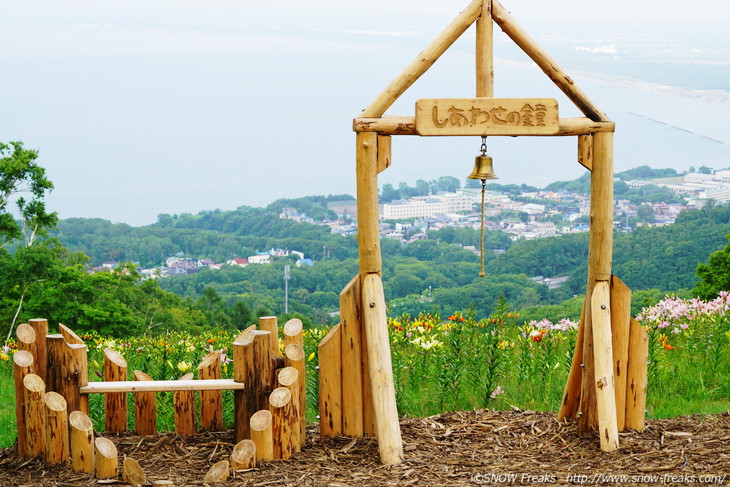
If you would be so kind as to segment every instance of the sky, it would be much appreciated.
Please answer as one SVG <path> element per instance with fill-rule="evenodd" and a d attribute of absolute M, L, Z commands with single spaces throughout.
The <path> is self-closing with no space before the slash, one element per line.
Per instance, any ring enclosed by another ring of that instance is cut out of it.
<path fill-rule="evenodd" d="M 224 0 L 126 1 L 71 0 L 3 2 L 0 24 L 0 141 L 20 140 L 40 152 L 40 161 L 56 186 L 47 203 L 63 217 L 96 217 L 137 225 L 153 223 L 159 214 L 265 205 L 277 198 L 354 192 L 354 138 L 350 122 L 468 2 L 419 0 L 353 2 L 269 0 L 262 2 Z M 728 150 L 685 134 L 693 131 L 723 141 L 727 133 L 702 121 L 728 115 L 720 108 L 671 94 L 621 87 L 584 73 L 574 76 L 582 88 L 627 129 L 617 150 L 617 167 L 631 168 L 654 156 L 678 165 L 672 158 L 686 150 L 718 164 L 727 159 Z M 730 3 L 696 0 L 691 10 L 678 1 L 606 2 L 507 0 L 502 2 L 525 27 L 567 33 L 573 26 L 588 38 L 596 25 L 612 20 L 650 31 L 661 24 L 696 22 L 708 25 L 730 20 Z M 501 182 L 535 184 L 579 177 L 582 169 L 574 163 L 575 140 L 501 139 L 490 145 Z M 394 165 L 380 180 L 393 183 L 468 173 L 479 143 L 471 138 L 409 138 L 394 140 Z M 414 100 L 423 97 L 473 97 L 473 31 L 469 31 L 388 113 L 411 115 Z M 552 96 L 560 100 L 562 117 L 579 114 L 527 60 L 518 62 L 500 57 L 506 39 L 495 36 L 496 96 Z M 642 149 L 638 132 L 667 136 L 647 120 L 658 117 L 685 130 L 669 143 Z M 550 167 L 551 171 L 527 170 L 521 164 L 528 160 L 536 167 Z"/>

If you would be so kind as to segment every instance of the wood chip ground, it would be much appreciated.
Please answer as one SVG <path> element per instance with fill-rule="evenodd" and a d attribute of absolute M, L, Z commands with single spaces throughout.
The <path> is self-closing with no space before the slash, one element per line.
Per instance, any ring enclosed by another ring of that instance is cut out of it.
<path fill-rule="evenodd" d="M 539 485 L 730 485 L 730 413 L 708 416 L 691 416 L 649 421 L 643 432 L 621 433 L 621 450 L 611 453 L 601 453 L 596 435 L 580 436 L 575 422 L 561 423 L 550 413 L 478 410 L 451 413 L 425 418 L 405 418 L 401 420 L 406 461 L 392 468 L 379 465 L 377 443 L 373 438 L 321 440 L 316 425 L 309 428 L 306 448 L 289 461 L 270 462 L 231 476 L 223 485 L 238 486 L 392 486 Z M 152 485 L 203 486 L 205 474 L 213 464 L 229 457 L 234 445 L 231 430 L 186 437 L 169 434 L 143 438 L 132 434 L 103 435 L 117 444 L 121 459 L 129 455 L 140 463 Z M 105 481 L 72 471 L 66 466 L 50 466 L 38 459 L 19 459 L 14 446 L 0 451 L 0 485 L 4 487 L 123 485 L 121 480 Z"/>

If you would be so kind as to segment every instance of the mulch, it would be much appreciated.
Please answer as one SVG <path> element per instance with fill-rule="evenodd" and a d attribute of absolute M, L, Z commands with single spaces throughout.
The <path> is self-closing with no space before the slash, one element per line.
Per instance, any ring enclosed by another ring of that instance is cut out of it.
<path fill-rule="evenodd" d="M 562 423 L 557 421 L 554 414 L 515 410 L 505 411 L 477 410 L 451 413 L 425 418 L 402 418 L 401 424 L 405 453 L 405 462 L 396 466 L 380 466 L 376 439 L 370 438 L 320 439 L 316 425 L 309 428 L 307 446 L 291 460 L 264 463 L 255 469 L 236 473 L 224 484 L 232 486 L 389 486 L 540 485 L 730 485 L 730 413 L 707 416 L 690 416 L 648 421 L 644 431 L 621 433 L 620 450 L 610 453 L 601 452 L 596 434 L 580 436 L 575 422 Z M 128 456 L 138 461 L 153 484 L 183 486 L 202 486 L 205 474 L 214 463 L 228 458 L 234 445 L 231 430 L 181 437 L 171 433 L 146 438 L 131 434 L 103 435 L 116 443 L 121 458 Z M 121 480 L 105 481 L 72 471 L 66 466 L 50 466 L 38 459 L 20 459 L 13 446 L 0 451 L 0 484 L 4 487 L 122 485 Z"/>

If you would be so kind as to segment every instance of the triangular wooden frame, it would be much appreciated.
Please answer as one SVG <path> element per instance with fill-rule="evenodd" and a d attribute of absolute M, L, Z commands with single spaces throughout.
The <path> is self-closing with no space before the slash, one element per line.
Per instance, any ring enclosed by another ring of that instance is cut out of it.
<path fill-rule="evenodd" d="M 628 321 L 626 306 L 619 306 L 623 316 L 612 316 L 610 305 L 615 302 L 611 269 L 613 233 L 613 138 L 614 124 L 585 94 L 554 60 L 522 29 L 498 0 L 472 0 L 466 8 L 391 82 L 353 122 L 356 139 L 358 229 L 360 292 L 358 296 L 361 310 L 363 381 L 366 385 L 362 405 L 352 409 L 373 415 L 382 463 L 391 464 L 402 462 L 403 452 L 396 406 L 382 283 L 378 206 L 378 174 L 391 165 L 391 135 L 418 135 L 415 116 L 383 116 L 390 106 L 473 24 L 477 23 L 476 68 L 476 100 L 493 98 L 493 23 L 497 24 L 544 72 L 586 117 L 559 118 L 555 133 L 489 133 L 484 135 L 539 135 L 578 136 L 578 162 L 591 171 L 591 217 L 586 298 L 574 357 L 558 419 L 580 416 L 581 430 L 599 429 L 602 450 L 618 449 L 618 430 L 625 426 L 617 423 L 617 402 L 622 408 L 625 401 L 618 401 L 614 386 L 618 374 L 626 374 L 625 367 L 619 368 L 612 351 L 617 341 L 626 341 L 624 349 L 632 347 L 640 358 L 642 345 L 629 344 L 628 332 L 611 332 L 615 321 Z M 634 410 L 631 428 L 643 424 L 643 404 L 640 397 L 633 407 L 641 407 L 640 418 Z M 620 292 L 623 302 L 630 291 L 624 285 Z M 342 382 L 351 380 L 343 370 Z M 639 334 L 637 344 L 646 342 Z"/>

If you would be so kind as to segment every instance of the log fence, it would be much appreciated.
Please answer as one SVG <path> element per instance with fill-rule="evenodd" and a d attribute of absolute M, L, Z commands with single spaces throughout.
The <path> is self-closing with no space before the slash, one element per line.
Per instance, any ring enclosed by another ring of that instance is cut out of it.
<path fill-rule="evenodd" d="M 104 394 L 105 431 L 117 433 L 127 431 L 128 395 L 133 394 L 136 433 L 141 436 L 157 435 L 156 408 L 156 392 L 173 392 L 175 431 L 182 435 L 191 435 L 199 431 L 218 431 L 223 429 L 222 391 L 234 390 L 235 432 L 236 444 L 230 460 L 213 466 L 210 475 L 219 479 L 227 477 L 229 470 L 239 471 L 253 468 L 257 462 L 284 459 L 301 450 L 306 438 L 305 419 L 304 360 L 301 320 L 292 320 L 284 325 L 284 333 L 279 344 L 277 317 L 265 317 L 260 320 L 267 330 L 257 330 L 255 325 L 241 333 L 234 342 L 233 379 L 221 379 L 221 349 L 204 356 L 198 368 L 198 379 L 193 379 L 193 374 L 185 374 L 177 380 L 155 380 L 143 371 L 135 370 L 131 373 L 135 380 L 127 381 L 127 362 L 117 350 L 104 350 L 103 381 L 89 382 L 87 348 L 82 339 L 68 327 L 59 324 L 59 334 L 48 334 L 48 320 L 38 319 L 19 326 L 15 333 L 21 348 L 13 356 L 19 455 L 28 458 L 40 456 L 50 464 L 69 464 L 74 471 L 97 475 L 101 479 L 119 478 L 120 463 L 115 445 L 107 438 L 96 436 L 88 412 L 88 395 Z M 140 483 L 146 477 L 142 468 L 133 458 L 126 458 L 120 467 L 123 480 Z M 283 358 L 280 351 L 286 341 L 289 351 Z M 196 394 L 200 395 L 199 417 L 196 410 Z"/>

